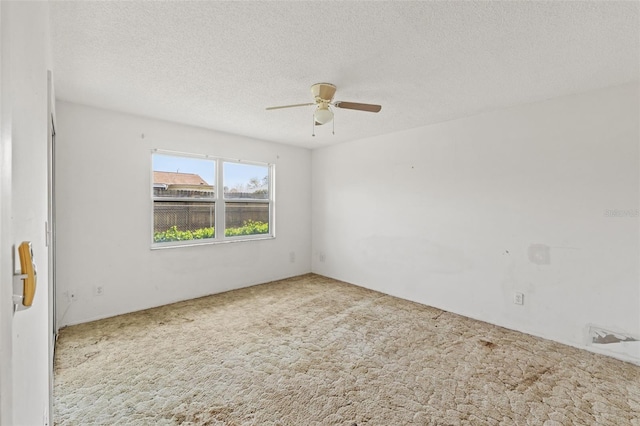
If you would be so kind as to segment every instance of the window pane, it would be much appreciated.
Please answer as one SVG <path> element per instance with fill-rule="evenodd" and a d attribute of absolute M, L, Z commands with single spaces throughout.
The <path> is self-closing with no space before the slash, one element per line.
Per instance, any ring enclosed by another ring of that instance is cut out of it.
<path fill-rule="evenodd" d="M 153 164 L 153 197 L 162 197 L 209 199 L 215 198 L 215 161 L 207 159 L 175 156 L 158 154 L 153 154 L 152 158 Z"/>
<path fill-rule="evenodd" d="M 215 233 L 214 229 L 215 221 L 215 203 L 190 202 L 154 201 L 154 242 L 182 241 L 200 239 L 215 238 Z"/>
<path fill-rule="evenodd" d="M 269 203 L 233 202 L 227 202 L 225 205 L 225 236 L 229 237 L 241 235 L 269 234 Z"/>
<path fill-rule="evenodd" d="M 224 162 L 223 169 L 224 195 L 225 199 L 269 199 L 269 170 L 267 166 L 244 164 L 229 162 Z"/>

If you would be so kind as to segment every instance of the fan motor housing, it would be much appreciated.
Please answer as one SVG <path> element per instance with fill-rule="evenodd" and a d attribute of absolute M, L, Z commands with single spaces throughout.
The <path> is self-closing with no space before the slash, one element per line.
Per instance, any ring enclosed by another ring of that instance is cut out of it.
<path fill-rule="evenodd" d="M 336 86 L 332 84 L 328 83 L 318 83 L 311 86 L 311 91 L 313 96 L 316 101 L 323 101 L 327 103 L 331 102 L 336 91 Z"/>

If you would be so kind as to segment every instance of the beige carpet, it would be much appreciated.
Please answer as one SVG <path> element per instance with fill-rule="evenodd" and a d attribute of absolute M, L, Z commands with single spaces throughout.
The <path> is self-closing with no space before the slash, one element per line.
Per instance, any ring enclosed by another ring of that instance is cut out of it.
<path fill-rule="evenodd" d="M 570 425 L 640 425 L 640 367 L 353 286 L 313 274 L 62 329 L 55 359 L 55 418 L 58 425 L 348 425 Z"/>

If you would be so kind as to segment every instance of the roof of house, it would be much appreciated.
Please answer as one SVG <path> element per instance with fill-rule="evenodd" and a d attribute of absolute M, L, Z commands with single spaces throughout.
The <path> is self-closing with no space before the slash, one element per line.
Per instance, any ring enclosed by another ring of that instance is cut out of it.
<path fill-rule="evenodd" d="M 199 185 L 208 186 L 209 184 L 201 177 L 198 174 L 188 173 L 170 172 L 158 171 L 153 171 L 154 184 L 181 185 Z"/>

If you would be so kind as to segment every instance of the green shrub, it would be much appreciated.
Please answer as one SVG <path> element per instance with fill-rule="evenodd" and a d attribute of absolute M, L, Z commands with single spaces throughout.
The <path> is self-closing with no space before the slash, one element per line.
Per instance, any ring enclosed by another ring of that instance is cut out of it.
<path fill-rule="evenodd" d="M 230 236 L 251 235 L 260 234 L 264 234 L 269 232 L 269 227 L 268 223 L 260 222 L 256 222 L 250 220 L 243 222 L 243 226 L 235 228 L 229 228 L 225 229 L 225 236 L 230 237 Z"/>
<path fill-rule="evenodd" d="M 154 233 L 154 242 L 187 241 L 189 240 L 213 238 L 215 234 L 214 227 L 203 228 L 191 231 L 179 231 L 175 225 L 165 231 Z M 248 235 L 265 234 L 269 232 L 269 224 L 264 222 L 247 220 L 243 224 L 243 226 L 235 228 L 229 228 L 225 229 L 225 236 L 229 237 L 234 236 Z"/>

